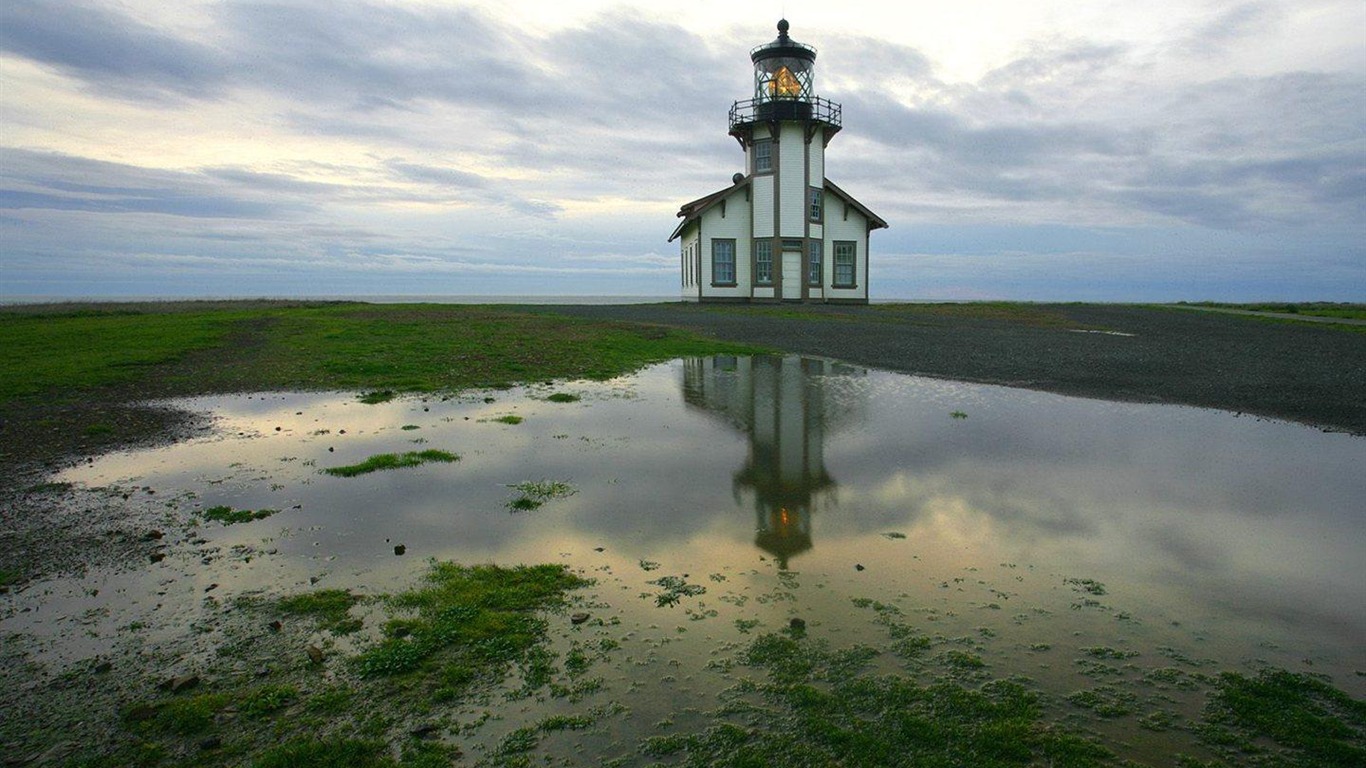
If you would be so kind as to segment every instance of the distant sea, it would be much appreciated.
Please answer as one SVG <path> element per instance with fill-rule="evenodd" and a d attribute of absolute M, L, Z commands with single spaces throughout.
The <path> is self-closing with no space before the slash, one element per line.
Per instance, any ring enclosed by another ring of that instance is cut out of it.
<path fill-rule="evenodd" d="M 563 304 L 582 305 L 641 304 L 678 301 L 678 296 L 582 296 L 560 295 L 327 295 L 305 296 L 30 296 L 0 296 L 0 305 L 52 303 L 109 303 L 120 302 L 270 300 L 315 301 L 356 301 L 372 303 L 506 304 Z"/>

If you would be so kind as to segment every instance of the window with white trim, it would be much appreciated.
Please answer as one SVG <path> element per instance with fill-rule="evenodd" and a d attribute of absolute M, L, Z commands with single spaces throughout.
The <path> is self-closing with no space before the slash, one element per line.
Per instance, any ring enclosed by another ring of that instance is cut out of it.
<path fill-rule="evenodd" d="M 712 239 L 712 285 L 736 285 L 735 245 L 736 241 L 732 239 Z"/>
<path fill-rule="evenodd" d="M 823 243 L 819 240 L 813 240 L 809 242 L 808 255 L 808 285 L 813 286 L 820 286 L 822 277 L 822 259 L 823 251 L 822 247 Z"/>
<path fill-rule="evenodd" d="M 838 287 L 854 287 L 856 283 L 856 243 L 852 241 L 835 241 L 833 245 L 833 286 Z"/>
<path fill-rule="evenodd" d="M 809 188 L 809 220 L 814 223 L 819 223 L 822 221 L 823 209 L 823 191 L 819 188 Z"/>

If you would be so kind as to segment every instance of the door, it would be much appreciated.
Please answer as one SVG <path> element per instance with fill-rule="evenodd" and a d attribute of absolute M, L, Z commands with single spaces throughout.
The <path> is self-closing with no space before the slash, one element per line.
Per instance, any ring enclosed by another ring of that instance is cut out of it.
<path fill-rule="evenodd" d="M 782 254 L 782 270 L 781 274 L 782 300 L 801 300 L 802 270 L 802 255 L 800 251 L 790 251 L 784 250 Z"/>

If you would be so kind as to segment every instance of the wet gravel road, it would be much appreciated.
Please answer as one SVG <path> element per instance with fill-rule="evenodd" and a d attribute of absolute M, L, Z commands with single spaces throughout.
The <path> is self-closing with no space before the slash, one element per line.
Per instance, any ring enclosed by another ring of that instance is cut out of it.
<path fill-rule="evenodd" d="M 940 378 L 1008 385 L 1072 395 L 1127 401 L 1188 404 L 1296 421 L 1327 429 L 1366 435 L 1366 333 L 1345 326 L 1273 321 L 1258 317 L 1150 306 L 1068 304 L 1011 306 L 996 310 L 978 305 L 878 305 L 863 307 L 752 308 L 720 305 L 654 304 L 642 305 L 519 307 L 524 310 L 677 326 L 728 340 L 758 344 L 789 352 L 832 358 L 872 367 Z"/>

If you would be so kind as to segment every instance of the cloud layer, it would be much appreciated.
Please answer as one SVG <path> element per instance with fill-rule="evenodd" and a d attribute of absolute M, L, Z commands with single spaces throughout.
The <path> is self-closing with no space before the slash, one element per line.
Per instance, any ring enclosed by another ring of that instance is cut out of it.
<path fill-rule="evenodd" d="M 285 2 L 188 4 L 169 14 L 158 4 L 12 0 L 0 25 L 1 100 L 9 127 L 0 139 L 0 260 L 5 294 L 564 293 L 673 294 L 676 256 L 667 242 L 677 204 L 723 186 L 742 159 L 723 122 L 730 102 L 750 90 L 747 50 L 773 33 L 704 19 L 667 20 L 644 6 L 621 6 L 565 26 L 535 29 L 521 23 L 516 3 L 499 12 L 471 5 Z M 881 37 L 877 26 L 792 30 L 819 47 L 817 91 L 844 104 L 845 128 L 828 150 L 829 175 L 893 224 L 874 236 L 873 293 L 881 296 L 1147 299 L 1280 297 L 1366 300 L 1366 64 L 1361 56 L 1264 55 L 1309 16 L 1366 20 L 1358 3 L 1213 3 L 1163 36 L 1126 39 L 1102 30 L 1030 37 L 972 81 L 948 80 L 930 57 L 908 41 Z"/>

